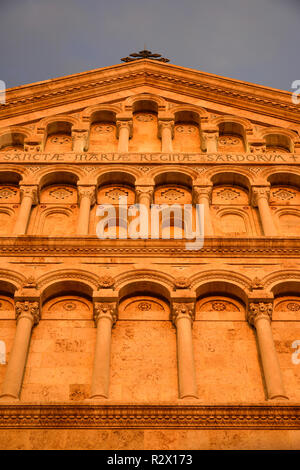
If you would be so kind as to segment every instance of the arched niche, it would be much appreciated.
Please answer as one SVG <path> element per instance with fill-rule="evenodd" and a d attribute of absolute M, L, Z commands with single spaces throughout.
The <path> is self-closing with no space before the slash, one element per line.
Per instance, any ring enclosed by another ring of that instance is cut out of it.
<path fill-rule="evenodd" d="M 119 313 L 119 319 L 114 327 L 112 335 L 111 374 L 110 397 L 117 400 L 152 401 L 176 399 L 178 395 L 176 357 L 176 332 L 170 321 L 170 308 L 168 298 L 168 293 L 164 287 L 150 281 L 134 282 L 121 288 L 120 292 Z"/>
<path fill-rule="evenodd" d="M 9 282 L 5 281 L 0 281 L 0 350 L 0 390 L 1 390 L 3 381 L 4 381 L 7 365 L 10 352 L 12 348 L 16 330 L 15 308 L 14 303 L 14 298 L 13 298 L 16 287 Z"/>
<path fill-rule="evenodd" d="M 72 128 L 72 124 L 68 122 L 62 121 L 55 121 L 48 124 L 46 131 L 45 152 L 72 152 L 72 137 L 71 132 Z"/>
<path fill-rule="evenodd" d="M 248 218 L 246 214 L 241 211 L 233 210 L 218 211 L 217 215 L 218 220 L 216 222 L 217 230 L 217 234 L 225 236 L 247 236 L 251 235 L 247 218 Z"/>
<path fill-rule="evenodd" d="M 201 152 L 201 145 L 200 130 L 199 125 L 200 123 L 199 114 L 193 111 L 179 111 L 175 113 L 173 147 L 173 152 Z"/>
<path fill-rule="evenodd" d="M 294 210 L 288 209 L 278 211 L 275 213 L 278 219 L 279 231 L 281 235 L 286 237 L 291 236 L 295 236 L 300 237 L 300 207 L 298 210 Z"/>
<path fill-rule="evenodd" d="M 40 203 L 32 209 L 31 216 L 28 229 L 28 233 L 33 234 L 37 234 L 47 236 L 71 236 L 75 234 L 78 214 L 78 204 L 77 185 L 78 177 L 75 173 L 60 171 L 55 172 L 51 172 L 43 176 L 40 182 Z"/>
<path fill-rule="evenodd" d="M 170 208 L 163 208 L 158 212 L 156 214 L 156 218 L 153 217 L 152 221 L 159 225 L 159 238 L 181 239 L 185 238 L 184 211 L 184 205 L 192 205 L 192 180 L 190 176 L 179 172 L 161 173 L 155 177 L 154 204 L 162 206 L 168 205 Z"/>
<path fill-rule="evenodd" d="M 249 190 L 250 182 L 245 176 L 237 173 L 225 172 L 216 174 L 211 178 L 213 183 L 211 211 L 213 215 L 213 222 L 216 235 L 223 236 L 243 236 L 252 235 L 260 232 L 258 215 L 256 209 L 252 208 L 249 202 Z"/>
<path fill-rule="evenodd" d="M 116 152 L 118 148 L 118 144 L 116 126 L 116 113 L 111 111 L 99 110 L 101 111 L 95 111 L 91 116 L 90 127 L 89 140 L 89 144 L 88 148 L 90 152 Z"/>
<path fill-rule="evenodd" d="M 158 106 L 155 101 L 145 100 L 135 101 L 132 108 L 133 112 L 133 126 L 132 137 L 129 142 L 129 152 L 161 152 L 161 142 L 158 136 Z"/>
<path fill-rule="evenodd" d="M 226 121 L 220 123 L 219 126 L 218 151 L 221 152 L 245 152 L 245 131 L 243 126 L 236 122 Z"/>
<path fill-rule="evenodd" d="M 300 327 L 299 323 L 300 317 L 300 299 L 299 295 L 300 289 L 300 281 L 296 279 L 292 280 L 282 280 L 276 283 L 271 289 L 274 294 L 274 300 L 272 318 L 272 331 L 277 355 L 279 362 L 283 380 L 287 394 L 290 400 L 299 401 L 300 397 L 299 385 L 300 375 L 299 365 L 293 363 L 294 354 L 299 347 L 293 347 L 293 343 L 300 338 Z M 300 357 L 297 353 L 297 359 Z"/>
<path fill-rule="evenodd" d="M 24 146 L 25 134 L 20 133 L 16 132 L 9 132 L 0 136 L 0 151 L 12 153 L 24 152 Z"/>
<path fill-rule="evenodd" d="M 134 204 L 136 199 L 135 194 L 135 177 L 129 173 L 118 171 L 103 173 L 103 174 L 99 176 L 97 184 L 97 204 L 91 209 L 90 222 L 90 233 L 96 234 L 97 225 L 100 221 L 109 216 L 108 212 L 103 210 L 101 213 L 102 215 L 97 214 L 97 208 L 102 205 L 109 205 L 114 207 L 115 213 L 115 217 L 112 217 L 111 222 L 106 226 L 105 231 L 107 238 L 113 238 L 127 235 L 127 231 L 126 227 L 129 221 L 129 219 L 124 220 L 119 218 L 119 204 L 125 200 L 128 208 L 132 204 Z"/>
<path fill-rule="evenodd" d="M 293 143 L 290 137 L 289 136 L 278 133 L 274 133 L 272 134 L 268 134 L 265 136 L 266 148 L 266 152 L 269 153 L 288 153 L 293 151 Z"/>
<path fill-rule="evenodd" d="M 270 198 L 269 203 L 274 214 L 277 220 L 278 229 L 280 234 L 284 236 L 300 236 L 300 176 L 295 174 L 285 173 L 277 173 L 269 176 L 267 180 L 271 183 L 270 194 Z"/>
<path fill-rule="evenodd" d="M 226 396 L 226 401 L 243 403 L 255 401 L 264 401 L 265 398 L 261 375 L 255 337 L 255 333 L 249 325 L 246 319 L 246 307 L 247 297 L 244 288 L 234 282 L 224 282 L 217 279 L 204 282 L 196 289 L 197 297 L 195 320 L 193 326 L 193 338 L 195 363 L 202 399 L 210 403 L 221 403 Z"/>
<path fill-rule="evenodd" d="M 92 292 L 90 287 L 83 283 L 75 281 L 65 280 L 50 285 L 42 292 L 42 304 L 41 319 L 37 328 L 33 330 L 21 398 L 26 401 L 70 401 L 83 400 L 89 396 L 92 374 L 96 335 L 96 331 L 93 319 Z"/>
<path fill-rule="evenodd" d="M 11 235 L 14 225 L 16 221 L 20 205 L 20 194 L 19 183 L 21 179 L 21 175 L 13 172 L 3 171 L 5 172 L 0 172 L 0 236 L 7 236 Z"/>

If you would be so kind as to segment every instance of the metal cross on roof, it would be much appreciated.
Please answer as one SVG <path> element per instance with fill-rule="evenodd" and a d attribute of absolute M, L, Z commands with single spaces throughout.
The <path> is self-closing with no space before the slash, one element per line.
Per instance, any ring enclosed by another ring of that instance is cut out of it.
<path fill-rule="evenodd" d="M 169 62 L 169 59 L 164 58 L 160 55 L 162 54 L 152 53 L 152 52 L 145 49 L 136 53 L 132 53 L 128 56 L 124 58 L 121 58 L 121 61 L 128 62 L 141 59 L 149 59 L 158 61 L 163 62 Z"/>

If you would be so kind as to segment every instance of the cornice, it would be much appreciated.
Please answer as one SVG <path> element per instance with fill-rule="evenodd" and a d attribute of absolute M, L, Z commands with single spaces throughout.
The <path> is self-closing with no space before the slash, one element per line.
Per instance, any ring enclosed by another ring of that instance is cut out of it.
<path fill-rule="evenodd" d="M 265 256 L 274 258 L 285 257 L 296 258 L 300 256 L 300 239 L 296 237 L 283 238 L 279 237 L 268 238 L 264 237 L 242 238 L 221 238 L 205 237 L 204 246 L 201 250 L 187 250 L 185 246 L 187 241 L 181 240 L 99 240 L 96 236 L 80 237 L 44 237 L 29 235 L 14 237 L 0 237 L 0 256 L 6 257 L 11 256 L 74 256 L 82 257 L 109 256 L 114 256 L 157 257 L 184 256 L 185 258 L 204 257 L 257 257 Z"/>
<path fill-rule="evenodd" d="M 175 66 L 171 64 L 158 64 L 148 60 L 142 60 L 131 63 L 118 65 L 29 85 L 13 88 L 7 91 L 7 104 L 0 106 L 0 120 L 28 112 L 33 112 L 74 102 L 80 109 L 80 101 L 97 96 L 100 92 L 102 96 L 106 94 L 132 88 L 141 85 L 151 85 L 163 89 L 199 98 L 204 98 L 217 103 L 229 104 L 234 107 L 246 109 L 300 123 L 300 117 L 299 106 L 292 104 L 291 93 L 206 73 L 191 69 Z"/>
<path fill-rule="evenodd" d="M 158 405 L 152 404 L 143 405 L 133 404 L 79 404 L 24 404 L 16 405 L 6 404 L 0 405 L 0 429 L 51 429 L 94 428 L 98 429 L 105 428 L 166 429 L 199 429 L 203 428 L 218 429 L 234 429 L 238 428 L 251 429 L 300 429 L 300 404 L 290 405 L 266 404 L 252 405 L 194 405 L 162 404 Z"/>

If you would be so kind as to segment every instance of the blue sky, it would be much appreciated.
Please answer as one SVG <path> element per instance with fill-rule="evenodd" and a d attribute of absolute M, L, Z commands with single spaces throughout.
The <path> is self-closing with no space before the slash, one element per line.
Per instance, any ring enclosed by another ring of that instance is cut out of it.
<path fill-rule="evenodd" d="M 289 91 L 294 80 L 300 80 L 300 0 L 79 0 L 1 0 L 0 35 L 1 66 L 0 79 L 5 81 L 7 88 L 120 63 L 120 58 L 144 48 L 144 42 L 149 50 L 163 54 L 174 64 Z"/>

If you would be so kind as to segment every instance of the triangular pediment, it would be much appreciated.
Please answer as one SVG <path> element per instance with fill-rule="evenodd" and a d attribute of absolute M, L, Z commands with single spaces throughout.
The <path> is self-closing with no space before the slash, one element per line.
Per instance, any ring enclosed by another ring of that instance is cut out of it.
<path fill-rule="evenodd" d="M 75 115 L 88 107 L 104 104 L 122 106 L 125 100 L 135 95 L 145 93 L 156 95 L 164 98 L 170 107 L 182 104 L 200 107 L 218 115 L 233 115 L 270 126 L 278 126 L 295 130 L 299 130 L 300 122 L 299 107 L 292 102 L 291 93 L 202 72 L 169 64 L 161 63 L 144 59 L 125 64 L 121 64 L 14 88 L 7 90 L 6 99 L 6 104 L 0 106 L 0 127 L 26 125 L 51 116 L 64 114 Z"/>

